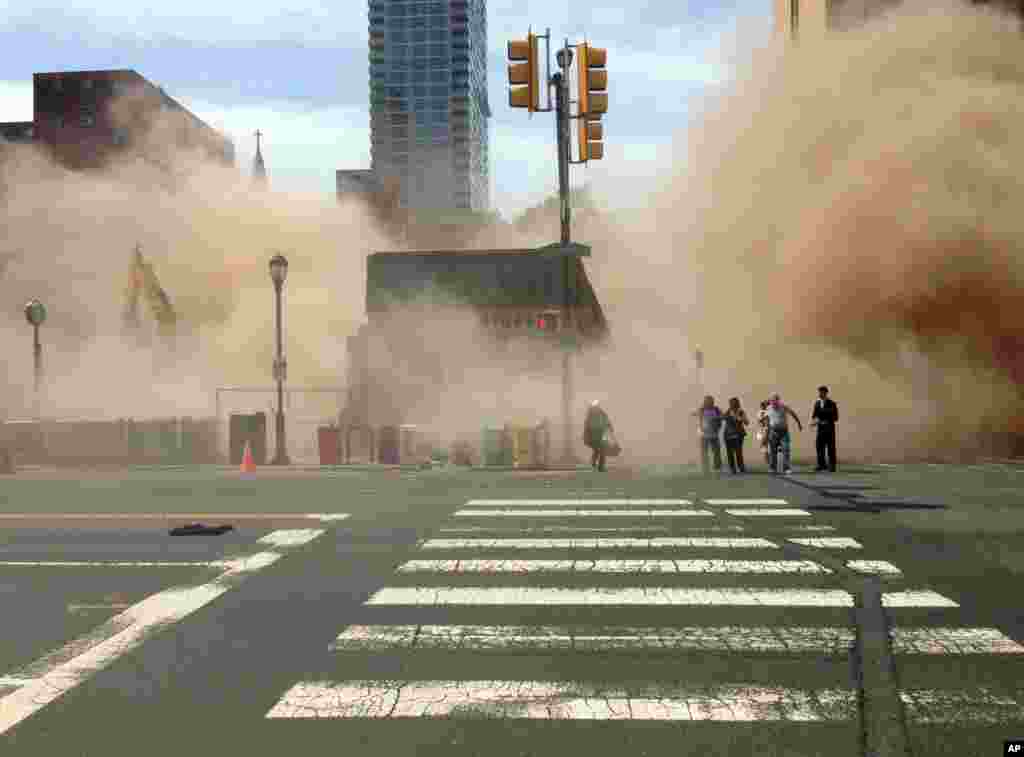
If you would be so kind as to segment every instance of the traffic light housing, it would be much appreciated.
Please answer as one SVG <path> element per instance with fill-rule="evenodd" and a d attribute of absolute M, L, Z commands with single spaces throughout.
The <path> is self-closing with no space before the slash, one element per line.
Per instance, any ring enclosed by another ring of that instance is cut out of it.
<path fill-rule="evenodd" d="M 607 112 L 607 72 L 606 68 L 607 56 L 606 49 L 593 47 L 586 43 L 582 43 L 578 49 L 579 73 L 578 79 L 579 87 L 579 114 L 602 114 Z"/>
<path fill-rule="evenodd" d="M 530 33 L 526 39 L 508 41 L 508 59 L 512 62 L 508 65 L 509 93 L 509 103 L 511 108 L 527 108 L 531 113 L 539 110 L 538 55 L 537 35 Z"/>
<path fill-rule="evenodd" d="M 607 53 L 606 49 L 593 47 L 584 42 L 578 49 L 579 73 L 578 77 L 579 93 L 578 102 L 579 106 L 578 145 L 579 161 L 598 160 L 603 158 L 603 126 L 600 120 L 603 113 L 607 112 L 607 73 L 606 69 Z"/>

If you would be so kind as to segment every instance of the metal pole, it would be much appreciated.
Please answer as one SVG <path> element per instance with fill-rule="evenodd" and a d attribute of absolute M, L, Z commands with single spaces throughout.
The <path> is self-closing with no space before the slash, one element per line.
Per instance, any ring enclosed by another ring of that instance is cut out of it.
<path fill-rule="evenodd" d="M 283 384 L 284 380 L 283 345 L 282 334 L 282 282 L 275 282 L 276 320 L 277 388 L 276 443 L 276 452 L 273 465 L 286 465 L 290 464 L 286 451 Z"/>
<path fill-rule="evenodd" d="M 556 73 L 552 78 L 556 91 L 556 113 L 560 203 L 561 213 L 561 245 L 565 248 L 571 243 L 571 217 L 569 187 L 569 106 L 568 80 L 565 73 Z M 571 355 L 568 344 L 563 343 L 562 368 L 563 460 L 563 464 L 575 465 L 572 441 L 573 437 L 571 412 L 572 394 Z M 563 249 L 564 309 L 561 331 L 563 339 L 571 335 L 572 323 L 571 300 L 572 260 L 567 250 Z M 571 52 L 567 43 L 563 61 Z"/>
<path fill-rule="evenodd" d="M 39 325 L 34 325 L 34 392 L 35 416 L 37 421 L 41 421 L 41 396 L 42 374 L 42 348 L 39 333 Z"/>

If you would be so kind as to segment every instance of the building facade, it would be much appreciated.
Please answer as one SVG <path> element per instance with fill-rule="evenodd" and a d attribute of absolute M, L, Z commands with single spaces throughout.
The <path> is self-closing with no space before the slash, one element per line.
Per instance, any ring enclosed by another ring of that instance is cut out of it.
<path fill-rule="evenodd" d="M 351 196 L 368 197 L 380 191 L 381 187 L 373 171 L 366 169 L 337 169 L 336 174 L 336 191 L 339 200 Z"/>
<path fill-rule="evenodd" d="M 901 0 L 774 0 L 775 30 L 790 39 L 796 40 L 805 35 L 817 36 L 829 31 L 837 31 L 854 27 L 899 4 Z M 973 5 L 989 5 L 1012 11 L 1024 16 L 1024 0 L 969 0 Z"/>
<path fill-rule="evenodd" d="M 144 152 L 157 145 L 160 149 L 196 149 L 207 158 L 230 165 L 234 164 L 234 148 L 232 142 L 200 119 L 158 87 L 133 70 L 109 70 L 35 73 L 33 77 L 33 122 L 3 124 L 0 130 L 5 138 L 20 134 L 22 138 L 8 141 L 33 142 L 46 150 L 60 163 L 72 169 L 84 169 L 100 167 L 117 154 L 135 149 Z"/>
<path fill-rule="evenodd" d="M 486 0 L 369 0 L 370 111 L 371 115 L 371 170 L 378 178 L 393 177 L 400 181 L 400 202 L 403 207 L 419 209 L 460 209 L 485 210 L 490 208 L 490 188 L 487 79 L 486 74 Z"/>

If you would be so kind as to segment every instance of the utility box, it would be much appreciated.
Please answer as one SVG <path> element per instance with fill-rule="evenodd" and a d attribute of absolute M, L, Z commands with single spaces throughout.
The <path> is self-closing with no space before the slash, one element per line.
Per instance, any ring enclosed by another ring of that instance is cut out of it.
<path fill-rule="evenodd" d="M 229 424 L 229 437 L 230 465 L 241 465 L 247 441 L 251 446 L 253 460 L 256 465 L 262 465 L 266 464 L 267 434 L 266 413 L 261 412 L 253 414 L 231 414 Z"/>
<path fill-rule="evenodd" d="M 320 426 L 317 431 L 318 437 L 318 444 L 320 465 L 336 465 L 341 463 L 341 448 L 340 439 L 341 433 L 339 428 L 335 426 Z"/>

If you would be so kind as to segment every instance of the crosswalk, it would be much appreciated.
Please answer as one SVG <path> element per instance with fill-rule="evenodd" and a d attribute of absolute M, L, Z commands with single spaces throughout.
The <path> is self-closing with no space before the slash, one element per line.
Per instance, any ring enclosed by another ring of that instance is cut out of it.
<path fill-rule="evenodd" d="M 907 579 L 899 567 L 830 525 L 806 523 L 813 514 L 782 499 L 623 499 L 469 500 L 433 536 L 419 543 L 419 555 L 398 566 L 390 582 L 368 598 L 361 612 L 366 621 L 340 630 L 331 647 L 340 675 L 296 682 L 266 714 L 267 718 L 369 719 L 458 717 L 523 719 L 829 723 L 857 723 L 859 686 L 849 664 L 857 643 L 853 596 L 830 565 L 881 580 L 893 654 L 928 671 L 899 690 L 907 721 L 920 724 L 1024 723 L 1024 698 L 996 685 L 972 688 L 927 662 L 972 654 L 994 669 L 1024 648 L 995 628 L 959 626 L 957 601 Z M 401 678 L 362 675 L 374 670 L 372 660 L 401 660 Z M 781 554 L 788 544 L 821 552 L 821 561 Z"/>

